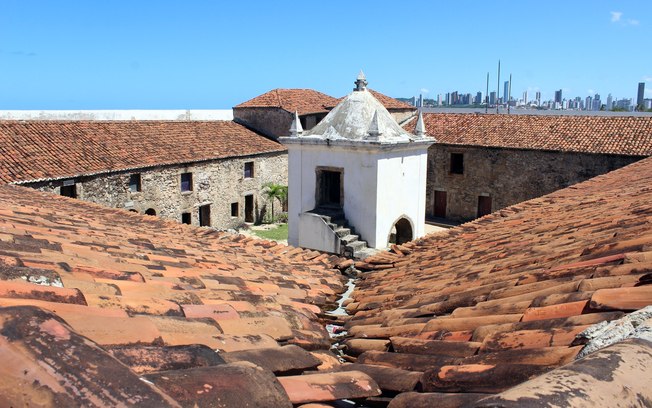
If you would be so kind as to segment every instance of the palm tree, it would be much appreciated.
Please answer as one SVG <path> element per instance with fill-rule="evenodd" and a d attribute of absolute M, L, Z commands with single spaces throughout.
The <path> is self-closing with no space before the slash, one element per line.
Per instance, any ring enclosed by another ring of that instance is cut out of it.
<path fill-rule="evenodd" d="M 278 199 L 282 206 L 287 199 L 288 193 L 288 186 L 283 185 L 269 182 L 265 184 L 264 183 L 262 193 L 267 199 L 271 201 L 272 212 L 272 223 L 275 218 L 274 201 Z"/>

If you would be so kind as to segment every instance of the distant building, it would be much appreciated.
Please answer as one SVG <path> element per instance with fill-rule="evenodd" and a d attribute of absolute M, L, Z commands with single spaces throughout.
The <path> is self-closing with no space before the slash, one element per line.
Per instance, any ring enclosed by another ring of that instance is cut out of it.
<path fill-rule="evenodd" d="M 496 97 L 496 93 L 497 92 L 493 91 L 491 92 L 490 93 L 489 102 L 492 106 L 493 105 L 497 103 Z"/>
<path fill-rule="evenodd" d="M 645 86 L 645 82 L 640 82 L 638 85 L 638 88 L 637 101 L 636 103 L 638 108 L 644 106 L 644 100 Z"/>
<path fill-rule="evenodd" d="M 541 104 L 541 92 L 539 91 L 537 91 L 535 95 L 536 102 L 537 106 L 540 106 Z"/>
<path fill-rule="evenodd" d="M 587 96 L 585 100 L 585 108 L 588 112 L 589 111 L 593 110 L 593 97 L 589 96 Z"/>
<path fill-rule="evenodd" d="M 525 91 L 523 93 L 523 104 L 527 105 L 528 101 L 528 93 L 529 92 Z"/>
<path fill-rule="evenodd" d="M 611 94 L 608 94 L 606 105 L 606 110 L 609 111 L 613 109 L 613 99 Z"/>
<path fill-rule="evenodd" d="M 554 102 L 557 103 L 561 103 L 562 101 L 562 89 L 557 90 L 559 91 L 555 91 L 555 97 Z"/>
<path fill-rule="evenodd" d="M 483 103 L 482 100 L 482 92 L 477 92 L 474 103 L 477 105 L 479 105 Z"/>
<path fill-rule="evenodd" d="M 599 94 L 595 94 L 593 101 L 593 106 L 592 110 L 595 111 L 599 111 L 601 108 L 601 101 L 600 96 Z"/>
<path fill-rule="evenodd" d="M 504 84 L 503 101 L 506 105 L 509 101 L 510 96 L 509 93 L 509 81 L 505 81 Z"/>

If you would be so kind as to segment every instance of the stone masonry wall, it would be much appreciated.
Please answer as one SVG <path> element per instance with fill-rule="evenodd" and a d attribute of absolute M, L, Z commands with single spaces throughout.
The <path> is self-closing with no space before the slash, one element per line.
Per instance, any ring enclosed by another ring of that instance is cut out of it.
<path fill-rule="evenodd" d="M 293 119 L 293 115 L 283 109 L 277 108 L 234 108 L 233 111 L 235 121 L 255 130 L 275 140 L 279 137 L 289 135 L 289 130 Z"/>
<path fill-rule="evenodd" d="M 435 190 L 446 191 L 447 198 L 446 209 L 446 218 L 459 221 L 464 221 L 476 218 L 478 207 L 478 196 L 482 195 L 491 197 L 493 211 L 530 199 L 541 196 L 624 166 L 639 160 L 644 157 L 614 155 L 490 148 L 435 144 L 429 149 L 426 200 L 426 217 L 434 217 L 435 199 Z M 451 174 L 451 153 L 463 153 L 464 174 Z"/>
<path fill-rule="evenodd" d="M 261 194 L 264 183 L 271 182 L 287 186 L 287 153 L 282 152 L 252 156 L 248 156 L 183 165 L 159 167 L 93 176 L 76 178 L 77 198 L 115 208 L 122 208 L 143 213 L 149 209 L 153 209 L 159 217 L 181 221 L 181 213 L 191 212 L 192 225 L 199 225 L 199 206 L 210 204 L 210 212 L 211 226 L 221 229 L 236 227 L 244 222 L 245 195 L 254 195 L 254 215 L 258 220 L 267 201 Z M 26 185 L 45 191 L 59 193 L 64 180 L 47 182 L 33 183 Z M 193 191 L 181 192 L 180 185 L 181 173 L 192 172 Z M 141 173 L 141 192 L 132 192 L 129 189 L 130 174 Z M 254 178 L 244 178 L 244 163 L 254 161 Z M 234 201 L 239 203 L 239 217 L 231 217 L 231 205 Z M 277 201 L 274 205 L 276 213 L 281 211 L 281 206 Z M 271 211 L 271 205 L 267 205 L 267 211 Z"/>

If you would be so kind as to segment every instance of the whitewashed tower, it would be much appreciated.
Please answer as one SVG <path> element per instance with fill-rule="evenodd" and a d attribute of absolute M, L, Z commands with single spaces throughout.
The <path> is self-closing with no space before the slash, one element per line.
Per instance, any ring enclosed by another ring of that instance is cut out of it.
<path fill-rule="evenodd" d="M 364 255 L 364 240 L 370 248 L 386 248 L 391 241 L 401 243 L 424 235 L 427 149 L 435 140 L 426 136 L 421 113 L 417 120 L 415 136 L 401 128 L 382 104 L 366 88 L 367 82 L 362 70 L 355 82 L 356 86 L 322 121 L 309 131 L 303 132 L 297 118 L 290 129 L 290 136 L 279 139 L 289 150 L 289 241 L 291 245 L 351 255 Z"/>

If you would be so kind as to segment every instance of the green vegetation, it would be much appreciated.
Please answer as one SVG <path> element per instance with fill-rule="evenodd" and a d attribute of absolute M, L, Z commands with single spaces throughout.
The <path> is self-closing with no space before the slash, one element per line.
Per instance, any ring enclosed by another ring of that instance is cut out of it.
<path fill-rule="evenodd" d="M 275 216 L 274 204 L 277 199 L 282 206 L 286 203 L 288 195 L 288 186 L 283 185 L 269 182 L 263 185 L 262 193 L 265 198 L 271 202 L 271 221 L 273 224 Z"/>
<path fill-rule="evenodd" d="M 252 229 L 251 232 L 257 236 L 264 239 L 280 241 L 278 240 L 287 240 L 288 236 L 288 224 L 284 224 L 279 224 L 274 228 L 267 230 L 256 229 Z"/>

